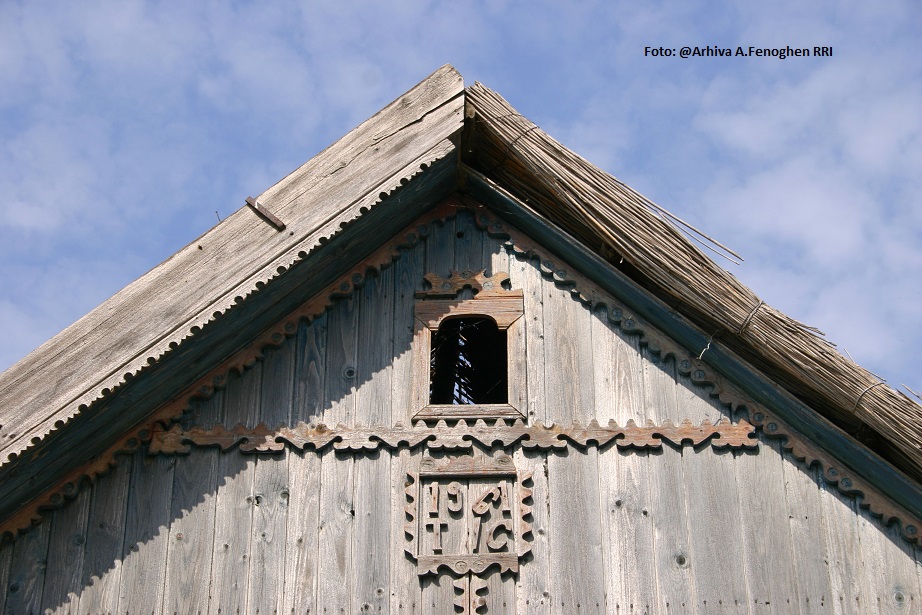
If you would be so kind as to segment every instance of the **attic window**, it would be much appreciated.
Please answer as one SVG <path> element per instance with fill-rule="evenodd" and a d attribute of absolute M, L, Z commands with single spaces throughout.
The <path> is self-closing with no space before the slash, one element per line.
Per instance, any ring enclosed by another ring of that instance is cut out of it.
<path fill-rule="evenodd" d="M 500 331 L 492 318 L 474 316 L 447 319 L 442 322 L 435 335 L 431 339 L 429 404 L 469 405 L 484 404 L 505 404 L 508 400 L 506 330 Z"/>
<path fill-rule="evenodd" d="M 524 332 L 520 322 L 524 306 L 522 290 L 503 289 L 502 282 L 508 280 L 508 274 L 503 273 L 487 278 L 483 271 L 477 272 L 454 272 L 447 280 L 430 273 L 425 276 L 432 288 L 417 294 L 415 311 L 413 419 L 498 418 L 524 418 L 519 409 L 524 404 Z M 457 295 L 467 287 L 475 293 L 473 299 L 458 299 Z"/>

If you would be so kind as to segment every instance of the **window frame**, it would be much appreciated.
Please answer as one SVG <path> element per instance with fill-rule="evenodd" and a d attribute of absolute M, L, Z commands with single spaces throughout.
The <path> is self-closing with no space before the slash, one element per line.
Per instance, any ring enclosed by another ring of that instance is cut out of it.
<path fill-rule="evenodd" d="M 525 383 L 524 298 L 521 289 L 469 299 L 418 299 L 415 304 L 414 315 L 414 375 L 411 420 L 441 420 L 502 418 L 509 419 L 525 419 Z M 430 363 L 432 339 L 444 320 L 455 317 L 481 317 L 493 320 L 500 331 L 506 331 L 507 391 L 507 404 L 430 404 Z"/>

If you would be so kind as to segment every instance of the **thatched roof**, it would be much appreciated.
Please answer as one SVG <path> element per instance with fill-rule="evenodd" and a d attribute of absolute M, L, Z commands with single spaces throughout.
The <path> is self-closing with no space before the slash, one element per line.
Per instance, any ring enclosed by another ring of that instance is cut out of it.
<path fill-rule="evenodd" d="M 282 233 L 246 206 L 0 375 L 0 518 L 55 483 L 75 466 L 104 451 L 187 386 L 293 309 L 295 304 L 320 291 L 371 250 L 408 224 L 442 194 L 464 184 L 469 168 L 496 182 L 543 220 L 562 229 L 695 324 L 808 405 L 853 434 L 879 434 L 876 449 L 900 469 L 922 483 L 922 408 L 843 356 L 814 331 L 761 302 L 753 292 L 713 262 L 674 225 L 665 211 L 550 138 L 493 92 L 477 84 L 465 90 L 460 74 L 446 65 L 256 199 L 287 225 Z M 426 198 L 400 198 L 402 186 L 417 191 Z M 272 294 L 261 290 L 274 283 Z"/>
<path fill-rule="evenodd" d="M 465 161 L 528 204 L 533 209 L 603 255 L 610 249 L 608 261 L 617 266 L 623 257 L 631 277 L 712 335 L 716 343 L 725 344 L 796 396 L 847 430 L 880 447 L 880 452 L 918 480 L 922 480 L 922 407 L 843 355 L 814 328 L 802 324 L 761 301 L 754 292 L 714 262 L 678 229 L 677 223 L 665 210 L 557 142 L 510 106 L 501 96 L 477 83 L 466 89 L 467 115 L 471 124 Z M 869 428 L 880 438 L 868 438 Z"/>

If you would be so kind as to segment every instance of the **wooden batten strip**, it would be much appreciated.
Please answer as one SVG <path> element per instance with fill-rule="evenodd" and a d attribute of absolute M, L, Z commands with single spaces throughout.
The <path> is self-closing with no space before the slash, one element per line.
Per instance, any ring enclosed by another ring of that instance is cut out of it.
<path fill-rule="evenodd" d="M 744 357 L 802 399 L 848 424 L 866 423 L 894 445 L 896 460 L 918 479 L 922 477 L 922 407 L 885 385 L 864 391 L 879 380 L 836 350 L 813 329 L 764 304 L 751 290 L 720 268 L 679 231 L 658 214 L 661 208 L 561 145 L 515 111 L 502 97 L 477 83 L 467 89 L 467 106 L 474 111 L 471 164 L 545 217 L 570 232 L 586 246 L 597 246 L 600 240 L 638 270 L 667 302 L 680 305 L 704 330 L 739 332 L 729 343 Z M 855 403 L 863 395 L 862 404 Z"/>

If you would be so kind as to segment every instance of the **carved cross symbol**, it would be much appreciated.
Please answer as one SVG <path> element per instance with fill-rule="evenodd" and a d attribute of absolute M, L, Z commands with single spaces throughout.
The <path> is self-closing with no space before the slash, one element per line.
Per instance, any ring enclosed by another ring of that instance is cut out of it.
<path fill-rule="evenodd" d="M 466 612 L 482 600 L 474 594 L 485 591 L 484 578 L 493 572 L 518 571 L 519 560 L 531 549 L 524 537 L 532 530 L 526 518 L 532 509 L 524 503 L 532 491 L 523 485 L 531 477 L 518 474 L 511 457 L 500 452 L 496 457 L 457 456 L 438 460 L 424 456 L 418 473 L 411 473 L 409 485 L 406 491 L 408 497 L 406 533 L 411 538 L 407 551 L 417 562 L 419 576 L 449 574 L 456 579 L 453 584 L 462 594 L 455 603 Z"/>

